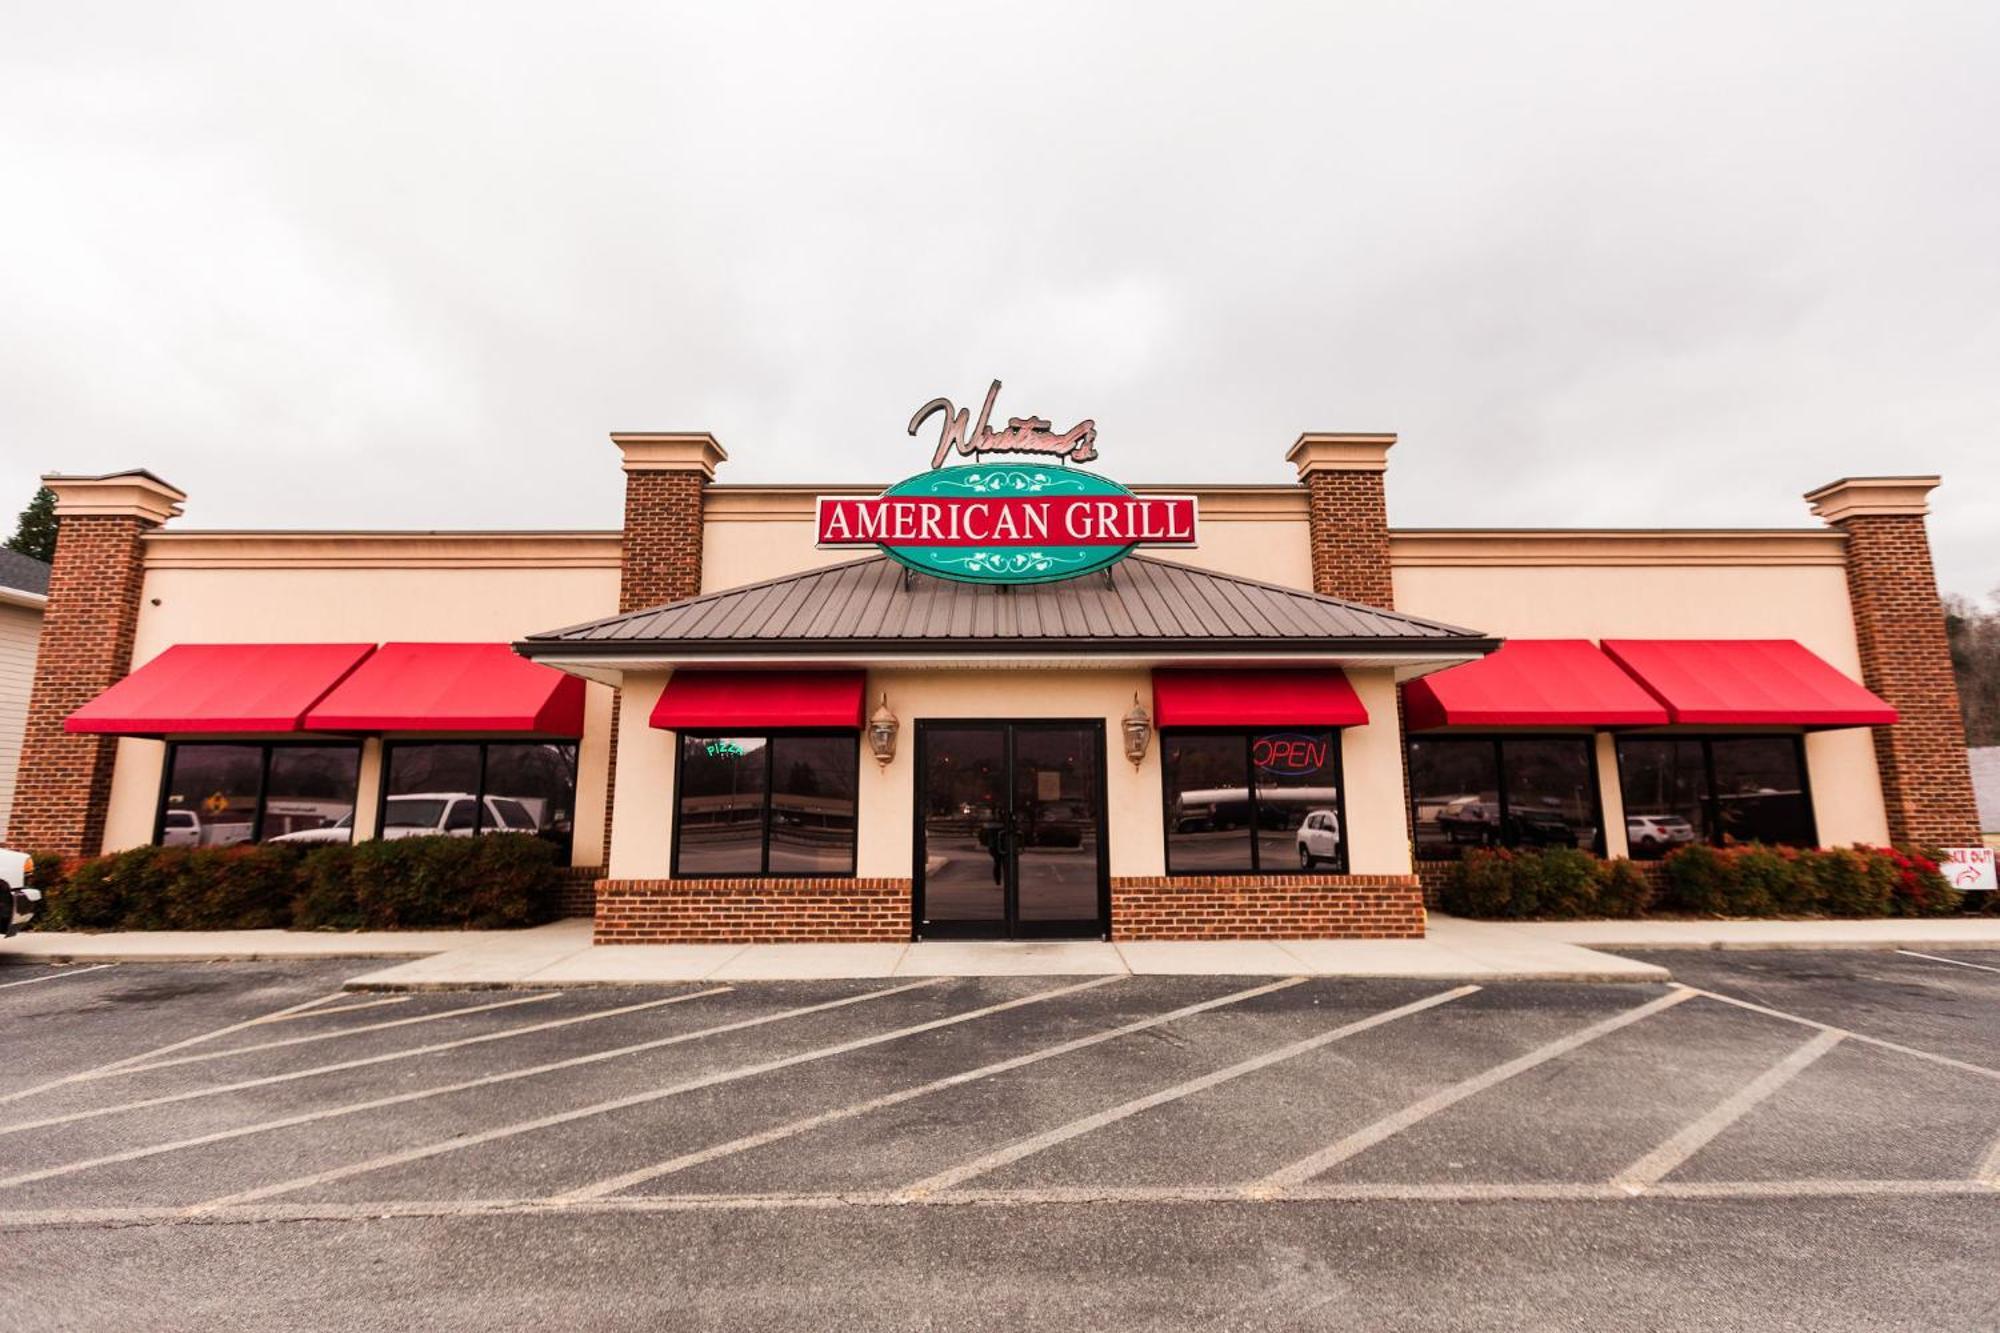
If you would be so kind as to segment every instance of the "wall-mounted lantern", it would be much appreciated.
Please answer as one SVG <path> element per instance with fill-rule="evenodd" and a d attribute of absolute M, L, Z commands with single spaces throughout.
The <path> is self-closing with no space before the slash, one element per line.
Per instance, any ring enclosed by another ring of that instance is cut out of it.
<path fill-rule="evenodd" d="M 1133 706 L 1121 722 L 1125 753 L 1136 769 L 1140 767 L 1146 754 L 1153 730 L 1151 719 L 1135 691 Z"/>
<path fill-rule="evenodd" d="M 889 708 L 884 693 L 868 724 L 868 740 L 874 756 L 879 765 L 886 767 L 895 757 L 899 720 Z"/>

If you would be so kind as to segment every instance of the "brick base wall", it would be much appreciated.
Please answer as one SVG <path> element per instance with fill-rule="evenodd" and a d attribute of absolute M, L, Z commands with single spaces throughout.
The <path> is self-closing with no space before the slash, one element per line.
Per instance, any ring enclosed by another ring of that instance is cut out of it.
<path fill-rule="evenodd" d="M 1418 876 L 1328 876 L 1274 879 L 1248 876 L 1113 878 L 1112 883 L 1112 939 L 1119 941 L 1194 939 L 1423 938 L 1425 931 L 1423 892 Z"/>
<path fill-rule="evenodd" d="M 595 886 L 595 944 L 696 943 L 907 942 L 911 937 L 912 882 L 907 879 L 760 879 L 598 880 Z"/>
<path fill-rule="evenodd" d="M 604 867 L 570 867 L 563 870 L 561 887 L 558 899 L 561 916 L 567 918 L 594 916 L 596 895 L 595 884 L 604 874 Z"/>
<path fill-rule="evenodd" d="M 1429 909 L 1437 909 L 1440 894 L 1457 864 L 1456 860 L 1418 860 L 1414 865 L 1421 884 L 1424 904 Z"/>

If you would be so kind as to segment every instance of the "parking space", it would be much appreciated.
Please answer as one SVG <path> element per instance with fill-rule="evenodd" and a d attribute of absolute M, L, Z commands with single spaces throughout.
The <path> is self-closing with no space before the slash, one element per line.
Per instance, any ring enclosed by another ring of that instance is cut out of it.
<path fill-rule="evenodd" d="M 965 1210 L 1017 1210 L 1039 1228 L 1174 1212 L 1181 1228 L 1262 1209 L 1508 1204 L 1599 1213 L 1717 1204 L 1810 1210 L 1830 1197 L 1893 1210 L 1910 1244 L 1938 1242 L 1927 1227 L 2000 1231 L 2000 959 L 1846 953 L 1673 954 L 1676 985 L 1515 984 L 1206 977 L 1018 977 L 675 985 L 655 988 L 366 994 L 338 989 L 348 964 L 130 965 L 43 971 L 0 988 L 0 1226 L 30 1237 L 136 1225 L 188 1247 L 201 1227 L 298 1219 L 361 1227 L 386 1216 L 445 1225 L 656 1226 L 707 1228 L 695 1215 L 759 1215 L 781 1230 L 833 1209 L 868 1230 L 910 1213 L 937 1213 L 942 1236 Z"/>

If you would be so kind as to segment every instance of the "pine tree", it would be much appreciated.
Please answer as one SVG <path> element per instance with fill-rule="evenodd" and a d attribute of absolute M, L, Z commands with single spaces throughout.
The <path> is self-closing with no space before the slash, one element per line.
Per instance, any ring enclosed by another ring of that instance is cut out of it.
<path fill-rule="evenodd" d="M 44 485 L 39 488 L 19 517 L 15 533 L 5 544 L 6 548 L 48 563 L 53 563 L 56 541 L 55 494 Z"/>

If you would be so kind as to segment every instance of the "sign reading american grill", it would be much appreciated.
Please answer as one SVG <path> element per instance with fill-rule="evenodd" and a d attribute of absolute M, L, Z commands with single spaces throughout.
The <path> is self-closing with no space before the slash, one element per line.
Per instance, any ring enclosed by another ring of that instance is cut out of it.
<path fill-rule="evenodd" d="M 1136 496 L 1119 483 L 1066 464 L 1096 458 L 1094 423 L 1087 420 L 1058 435 L 1041 417 L 1011 418 L 1002 431 L 992 430 L 989 420 L 1001 383 L 994 380 L 974 426 L 968 412 L 939 397 L 924 405 L 909 423 L 913 437 L 931 416 L 941 413 L 944 419 L 932 470 L 904 480 L 875 497 L 820 497 L 817 502 L 817 542 L 823 547 L 874 546 L 907 567 L 943 578 L 989 583 L 1035 583 L 1071 578 L 1107 567 L 1140 546 L 1195 546 L 1198 514 L 1193 496 Z M 985 455 L 1005 453 L 1052 458 L 1056 463 L 986 463 Z M 974 458 L 974 465 L 942 467 L 952 453 Z"/>

